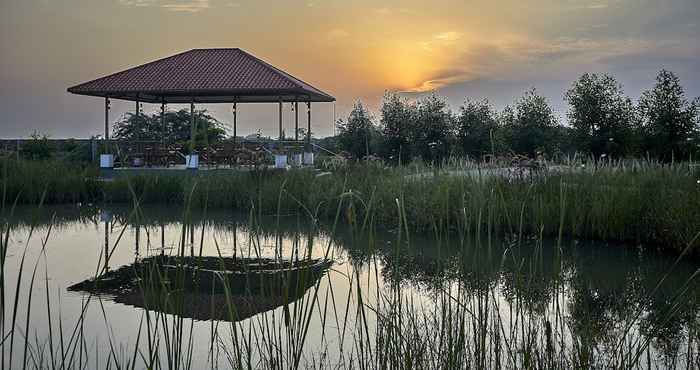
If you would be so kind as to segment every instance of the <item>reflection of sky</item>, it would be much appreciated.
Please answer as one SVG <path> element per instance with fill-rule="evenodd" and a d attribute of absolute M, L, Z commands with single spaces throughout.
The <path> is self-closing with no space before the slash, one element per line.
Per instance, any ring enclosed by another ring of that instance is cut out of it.
<path fill-rule="evenodd" d="M 373 311 L 378 307 L 377 292 L 390 296 L 390 283 L 398 278 L 407 307 L 425 310 L 429 315 L 434 313 L 440 291 L 449 292 L 454 298 L 453 307 L 461 306 L 470 312 L 468 318 L 484 318 L 492 326 L 494 314 L 500 318 L 504 332 L 522 336 L 519 325 L 541 327 L 543 320 L 549 320 L 553 326 L 568 325 L 587 299 L 603 308 L 605 316 L 591 316 L 586 322 L 607 324 L 612 317 L 614 326 L 605 327 L 599 340 L 614 343 L 628 319 L 619 304 L 634 306 L 636 298 L 648 294 L 655 282 L 669 267 L 673 259 L 650 254 L 640 258 L 638 252 L 621 247 L 587 245 L 566 251 L 561 260 L 557 260 L 553 246 L 547 243 L 536 255 L 527 245 L 504 254 L 497 242 L 488 247 L 467 246 L 465 250 L 457 244 L 437 244 L 417 235 L 412 240 L 412 249 L 403 249 L 399 259 L 393 255 L 392 235 L 379 235 L 376 253 L 368 253 L 366 241 L 352 238 L 341 230 L 332 241 L 327 230 L 313 237 L 312 256 L 317 257 L 324 255 L 329 245 L 336 261 L 332 269 L 321 281 L 318 292 L 318 303 L 312 317 L 307 345 L 308 350 L 321 350 L 322 307 L 328 307 L 325 328 L 330 357 L 340 345 L 346 308 L 348 324 L 342 344 L 347 351 L 353 350 L 358 307 L 357 290 L 360 286 L 370 324 L 368 330 L 373 337 L 376 327 Z M 95 215 L 92 222 L 63 222 L 51 232 L 45 253 L 55 326 L 58 318 L 58 298 L 65 329 L 77 319 L 83 295 L 67 292 L 64 288 L 95 274 L 104 246 L 104 223 Z M 273 256 L 280 248 L 283 256 L 293 256 L 294 245 L 305 247 L 310 239 L 306 234 L 296 235 L 292 232 L 297 221 L 281 221 L 282 238 L 275 237 L 276 221 L 268 218 L 262 233 L 250 233 L 245 223 L 235 223 L 223 213 L 213 215 L 218 224 L 204 229 L 203 255 L 232 255 L 235 244 L 238 256 L 254 255 L 259 251 L 262 256 Z M 47 323 L 44 284 L 44 260 L 40 253 L 42 239 L 46 237 L 48 229 L 44 224 L 28 241 L 29 227 L 20 227 L 12 237 L 6 272 L 10 287 L 14 286 L 23 246 L 28 242 L 26 262 L 30 268 L 38 261 L 37 282 L 33 295 L 31 326 L 40 338 L 45 337 Z M 183 228 L 173 222 L 172 210 L 145 209 L 145 214 L 160 215 L 169 221 L 160 229 L 158 217 L 147 216 L 148 226 L 139 227 L 139 256 L 159 254 L 161 245 L 178 248 Z M 142 311 L 106 300 L 104 306 L 115 342 L 134 345 Z M 122 224 L 114 216 L 108 244 L 113 247 L 121 235 L 110 261 L 111 268 L 134 262 L 137 230 L 129 225 L 122 235 Z M 88 313 L 85 327 L 87 338 L 106 343 L 105 324 L 98 303 L 93 302 Z M 684 264 L 670 278 L 672 286 L 680 287 L 697 266 L 691 263 Z M 210 323 L 200 322 L 194 324 L 195 343 L 208 343 Z M 240 325 L 259 325 L 262 317 L 282 319 L 281 308 L 245 321 Z M 194 250 L 198 252 L 202 228 L 197 225 Z M 464 280 L 460 269 L 470 272 L 473 278 L 485 284 Z M 196 353 L 195 362 L 207 360 L 205 349 Z M 19 325 L 23 327 L 25 305 L 20 305 Z M 394 308 L 389 301 L 380 300 L 382 310 Z M 564 342 L 570 345 L 572 332 L 565 329 Z M 640 287 L 640 292 L 630 292 L 630 287 Z M 645 280 L 645 284 L 637 285 L 638 280 Z M 666 292 L 664 303 L 672 292 Z M 227 324 L 218 330 L 229 330 Z M 461 259 L 461 251 L 466 253 L 466 258 Z M 58 217 L 69 221 L 71 216 Z M 312 288 L 305 297 L 312 297 Z"/>
<path fill-rule="evenodd" d="M 582 72 L 609 72 L 618 77 L 633 98 L 652 85 L 654 75 L 663 67 L 678 72 L 690 96 L 700 96 L 700 68 L 696 58 L 700 51 L 700 8 L 695 0 L 625 0 L 535 1 L 504 0 L 488 1 L 422 0 L 354 1 L 289 1 L 273 3 L 242 0 L 71 0 L 67 2 L 30 0 L 2 2 L 0 9 L 0 108 L 3 112 L 0 137 L 26 136 L 35 129 L 60 137 L 85 137 L 102 132 L 102 105 L 99 99 L 69 95 L 64 90 L 69 86 L 191 48 L 218 47 L 241 47 L 338 97 L 338 116 L 344 115 L 355 100 L 362 99 L 374 108 L 385 90 L 418 92 L 437 88 L 455 107 L 466 97 L 489 98 L 500 108 L 534 85 L 549 98 L 557 111 L 564 114 L 563 92 Z M 277 107 L 261 105 L 240 106 L 240 134 L 249 134 L 261 128 L 264 134 L 275 135 Z M 314 120 L 317 134 L 324 136 L 332 133 L 332 105 L 318 103 Z M 230 107 L 209 106 L 222 121 L 230 122 Z M 132 108 L 132 104 L 114 103 L 114 118 Z"/>

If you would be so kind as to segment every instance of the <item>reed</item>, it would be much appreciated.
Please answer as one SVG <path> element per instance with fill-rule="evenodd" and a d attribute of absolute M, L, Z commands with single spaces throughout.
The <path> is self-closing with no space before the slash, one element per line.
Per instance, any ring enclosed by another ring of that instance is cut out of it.
<path fill-rule="evenodd" d="M 578 315 L 587 299 L 595 299 L 604 293 L 586 294 L 585 286 L 573 292 L 582 298 L 570 297 L 563 280 L 541 281 L 545 269 L 563 269 L 563 235 L 576 224 L 585 232 L 597 232 L 597 224 L 574 220 L 586 212 L 597 215 L 610 213 L 613 208 L 601 203 L 593 209 L 582 194 L 591 186 L 595 195 L 617 197 L 617 191 L 606 188 L 632 186 L 658 181 L 646 174 L 632 172 L 619 179 L 611 168 L 594 177 L 585 173 L 568 173 L 525 182 L 488 178 L 469 179 L 440 174 L 419 180 L 406 180 L 407 170 L 378 171 L 373 174 L 386 181 L 393 198 L 370 175 L 374 169 L 349 169 L 340 180 L 301 172 L 265 177 L 279 183 L 274 207 L 249 195 L 249 256 L 256 256 L 261 247 L 260 210 L 268 213 L 270 206 L 278 220 L 289 210 L 302 210 L 310 233 L 318 232 L 320 214 L 330 220 L 328 234 L 339 235 L 338 225 L 349 224 L 349 237 L 356 247 L 347 263 L 334 267 L 335 279 L 326 273 L 300 299 L 286 301 L 281 308 L 239 322 L 228 281 L 221 280 L 229 322 L 212 320 L 207 327 L 207 343 L 195 342 L 195 332 L 204 328 L 182 315 L 190 297 L 182 292 L 185 284 L 199 284 L 186 280 L 180 269 L 172 280 L 156 279 L 161 284 L 142 286 L 144 295 L 166 297 L 165 307 L 151 306 L 142 311 L 135 343 L 118 343 L 113 332 L 117 327 L 99 294 L 87 294 L 76 322 L 67 323 L 60 318 L 61 302 L 52 302 L 47 287 L 48 336 L 32 338 L 31 300 L 40 261 L 49 263 L 41 252 L 29 278 L 22 271 L 29 262 L 22 257 L 15 285 L 4 278 L 12 224 L 3 222 L 1 247 L 3 363 L 7 368 L 65 369 L 112 368 L 184 369 L 227 366 L 238 369 L 346 368 L 350 369 L 585 368 L 645 368 L 655 366 L 700 367 L 699 335 L 700 311 L 682 309 L 700 304 L 694 287 L 700 268 L 686 280 L 673 282 L 677 289 L 650 322 L 648 299 L 659 292 L 672 270 L 650 290 L 634 290 L 628 304 L 620 304 L 605 336 L 586 310 Z M 216 184 L 254 181 L 244 175 L 240 179 L 200 177 L 190 178 L 183 196 L 181 239 L 176 257 L 201 256 L 204 224 L 192 228 L 194 209 L 205 214 L 220 190 Z M 406 288 L 396 270 L 414 268 L 415 230 L 430 230 L 438 253 L 455 253 L 439 271 L 470 279 L 452 278 L 448 275 L 425 276 L 426 296 Z M 645 325 L 684 320 L 687 324 L 687 353 L 660 363 L 649 356 L 650 338 L 663 338 L 665 325 Z M 132 178 L 125 179 L 133 207 L 124 224 L 139 224 L 149 189 Z M 328 245 L 297 245 L 286 252 L 276 244 L 276 256 L 293 259 L 319 248 L 328 259 L 335 254 L 332 238 Z M 108 337 L 101 343 L 85 335 L 88 309 L 100 312 Z M 544 232 L 560 235 L 553 265 L 545 265 L 541 255 Z M 387 246 L 373 237 L 380 226 L 395 229 L 395 239 Z M 95 277 L 105 270 L 102 263 L 119 246 L 126 226 L 95 268 Z M 676 176 L 674 186 L 685 187 L 681 169 L 661 169 L 656 173 Z M 308 347 L 310 323 L 320 323 L 315 348 Z M 51 221 L 40 241 L 42 251 L 51 244 Z M 512 234 L 500 248 L 495 233 L 502 229 Z M 332 286 L 343 283 L 350 287 L 344 297 L 335 294 Z M 516 230 L 539 230 L 535 238 L 523 238 Z M 15 341 L 22 342 L 22 359 L 13 358 Z M 21 326 L 16 319 L 25 306 L 27 316 Z M 456 232 L 460 233 L 456 249 L 448 249 Z M 284 287 L 282 297 L 292 297 L 292 285 Z M 693 247 L 692 239 L 681 252 L 678 261 Z M 530 254 L 520 253 L 526 243 L 535 246 Z M 208 353 L 202 362 L 194 362 L 202 352 Z M 58 310 L 57 331 L 50 318 L 56 316 Z M 146 273 L 163 276 L 158 269 Z M 587 309 L 594 310 L 599 302 L 594 302 Z M 155 281 L 143 275 L 142 281 Z"/>

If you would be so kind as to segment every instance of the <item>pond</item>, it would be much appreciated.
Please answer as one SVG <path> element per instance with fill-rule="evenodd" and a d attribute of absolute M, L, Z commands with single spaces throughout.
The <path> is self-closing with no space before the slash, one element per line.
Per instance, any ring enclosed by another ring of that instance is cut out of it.
<path fill-rule="evenodd" d="M 571 240 L 558 241 L 515 235 L 498 236 L 472 231 L 463 235 L 407 234 L 395 225 L 367 228 L 313 222 L 308 216 L 246 214 L 165 207 L 100 207 L 84 205 L 18 209 L 6 219 L 10 228 L 7 253 L 3 268 L 3 368 L 41 367 L 103 368 L 134 363 L 136 368 L 205 368 L 336 367 L 340 366 L 453 368 L 594 367 L 700 367 L 700 288 L 696 278 L 700 262 L 627 245 Z M 151 258 L 178 254 L 275 261 L 328 261 L 302 288 L 288 296 L 284 293 L 232 297 L 229 291 L 169 294 L 165 299 L 184 298 L 178 311 L 127 299 L 114 291 L 103 294 L 67 287 L 123 266 L 140 266 Z M 240 314 L 230 318 L 231 307 Z"/>

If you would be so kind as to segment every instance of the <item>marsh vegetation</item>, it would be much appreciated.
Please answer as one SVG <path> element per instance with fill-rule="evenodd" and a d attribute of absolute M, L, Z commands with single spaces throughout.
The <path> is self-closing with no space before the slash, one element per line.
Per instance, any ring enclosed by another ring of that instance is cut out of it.
<path fill-rule="evenodd" d="M 347 188 L 336 197 L 335 217 L 318 218 L 324 206 L 302 208 L 307 211 L 290 213 L 280 195 L 275 212 L 256 206 L 238 215 L 190 200 L 183 206 L 160 207 L 141 203 L 145 196 L 135 197 L 131 206 L 38 206 L 8 209 L 4 215 L 2 246 L 3 362 L 6 368 L 316 368 L 698 368 L 700 364 L 700 305 L 696 261 L 614 243 L 589 242 L 565 237 L 563 231 L 551 239 L 542 233 L 497 232 L 496 201 L 487 196 L 479 213 L 462 215 L 462 226 L 451 233 L 436 220 L 423 232 L 409 220 L 419 208 L 396 196 L 393 222 L 371 211 L 381 198 L 363 198 L 360 192 Z M 198 256 L 208 256 L 200 266 L 230 263 L 230 258 L 268 258 L 279 261 L 328 260 L 330 270 L 307 279 L 282 274 L 275 301 L 247 289 L 235 293 L 225 278 L 193 293 L 198 280 L 177 273 L 195 265 Z M 93 288 L 81 293 L 66 291 L 67 286 L 119 269 L 138 275 L 141 290 L 127 297 Z M 167 257 L 173 276 L 152 269 L 148 278 L 136 263 Z M 252 315 L 239 319 L 247 309 L 243 299 L 258 302 Z M 278 194 L 284 194 L 293 181 L 287 178 Z M 566 215 L 568 201 L 560 201 L 558 210 Z M 465 181 L 463 177 L 445 178 L 439 181 Z M 561 230 L 568 219 L 559 217 Z M 190 259 L 189 263 L 177 263 L 178 258 Z"/>

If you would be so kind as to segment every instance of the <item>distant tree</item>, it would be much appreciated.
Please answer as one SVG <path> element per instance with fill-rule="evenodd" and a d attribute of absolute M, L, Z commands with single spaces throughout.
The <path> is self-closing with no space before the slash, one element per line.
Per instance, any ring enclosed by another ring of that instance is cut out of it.
<path fill-rule="evenodd" d="M 410 105 L 407 101 L 395 93 L 388 93 L 384 96 L 380 110 L 381 114 L 380 127 L 383 139 L 381 144 L 380 155 L 386 159 L 395 163 L 406 162 L 412 158 L 411 147 L 413 122 L 415 118 L 415 106 Z"/>
<path fill-rule="evenodd" d="M 317 139 L 315 140 L 316 144 L 325 149 L 334 153 L 337 153 L 342 150 L 340 147 L 338 140 L 338 136 L 337 135 L 335 136 L 330 136 L 322 138 Z"/>
<path fill-rule="evenodd" d="M 416 105 L 415 119 L 412 121 L 410 137 L 412 138 L 413 153 L 419 156 L 426 161 L 437 163 L 442 159 L 448 156 L 451 148 L 454 135 L 454 119 L 452 114 L 447 105 L 446 101 L 434 94 L 432 94 L 419 100 Z"/>
<path fill-rule="evenodd" d="M 668 161 L 672 158 L 683 159 L 687 158 L 695 148 L 694 138 L 697 138 L 699 105 L 697 99 L 689 103 L 687 99 L 679 78 L 672 72 L 662 69 L 657 76 L 654 88 L 643 93 L 639 102 L 639 111 L 642 121 L 644 133 L 644 147 L 652 156 Z"/>
<path fill-rule="evenodd" d="M 625 96 L 621 85 L 612 77 L 608 75 L 587 74 L 581 76 L 565 94 L 565 99 L 569 104 L 568 118 L 573 130 L 573 144 L 578 151 L 590 153 L 598 157 L 604 154 L 616 156 L 631 154 L 633 150 L 633 127 L 635 120 L 635 112 L 631 99 Z"/>
<path fill-rule="evenodd" d="M 508 144 L 511 150 L 520 154 L 525 154 L 534 157 L 540 152 L 552 155 L 560 151 L 558 133 L 558 124 L 555 116 L 545 97 L 542 96 L 533 88 L 517 101 L 514 108 L 506 107 L 501 116 L 506 132 Z"/>
<path fill-rule="evenodd" d="M 38 133 L 36 130 L 30 136 L 30 140 L 24 141 L 21 146 L 20 150 L 22 157 L 32 160 L 43 160 L 51 158 L 55 149 L 49 140 L 47 135 Z"/>
<path fill-rule="evenodd" d="M 361 102 L 356 102 L 346 121 L 339 120 L 338 125 L 339 132 L 338 137 L 338 143 L 340 148 L 351 153 L 354 158 L 359 159 L 364 157 L 372 153 L 374 148 L 373 145 L 376 134 L 376 129 L 371 115 Z"/>
<path fill-rule="evenodd" d="M 97 141 L 101 141 L 99 137 L 94 136 L 90 138 L 90 141 L 84 141 L 80 142 L 72 138 L 65 141 L 61 148 L 64 155 L 64 159 L 70 162 L 89 162 L 93 159 L 92 142 Z"/>
<path fill-rule="evenodd" d="M 457 135 L 457 143 L 462 154 L 468 156 L 478 159 L 484 155 L 489 153 L 493 154 L 500 149 L 500 136 L 501 134 L 497 114 L 490 104 L 486 99 L 478 101 L 467 99 L 464 104 L 460 107 L 460 114 L 456 117 Z"/>
<path fill-rule="evenodd" d="M 164 114 L 165 128 L 161 125 L 159 113 L 137 115 L 133 113 L 126 113 L 122 120 L 114 124 L 113 131 L 113 138 L 120 140 L 160 141 L 162 139 L 171 142 L 178 142 L 183 143 L 190 140 L 191 130 L 190 111 L 183 109 L 178 111 L 169 111 Z M 205 126 L 208 142 L 213 143 L 224 139 L 226 133 L 223 124 L 217 120 L 205 110 L 195 111 L 195 116 L 197 123 L 196 141 L 200 144 L 204 142 L 205 134 Z"/>

